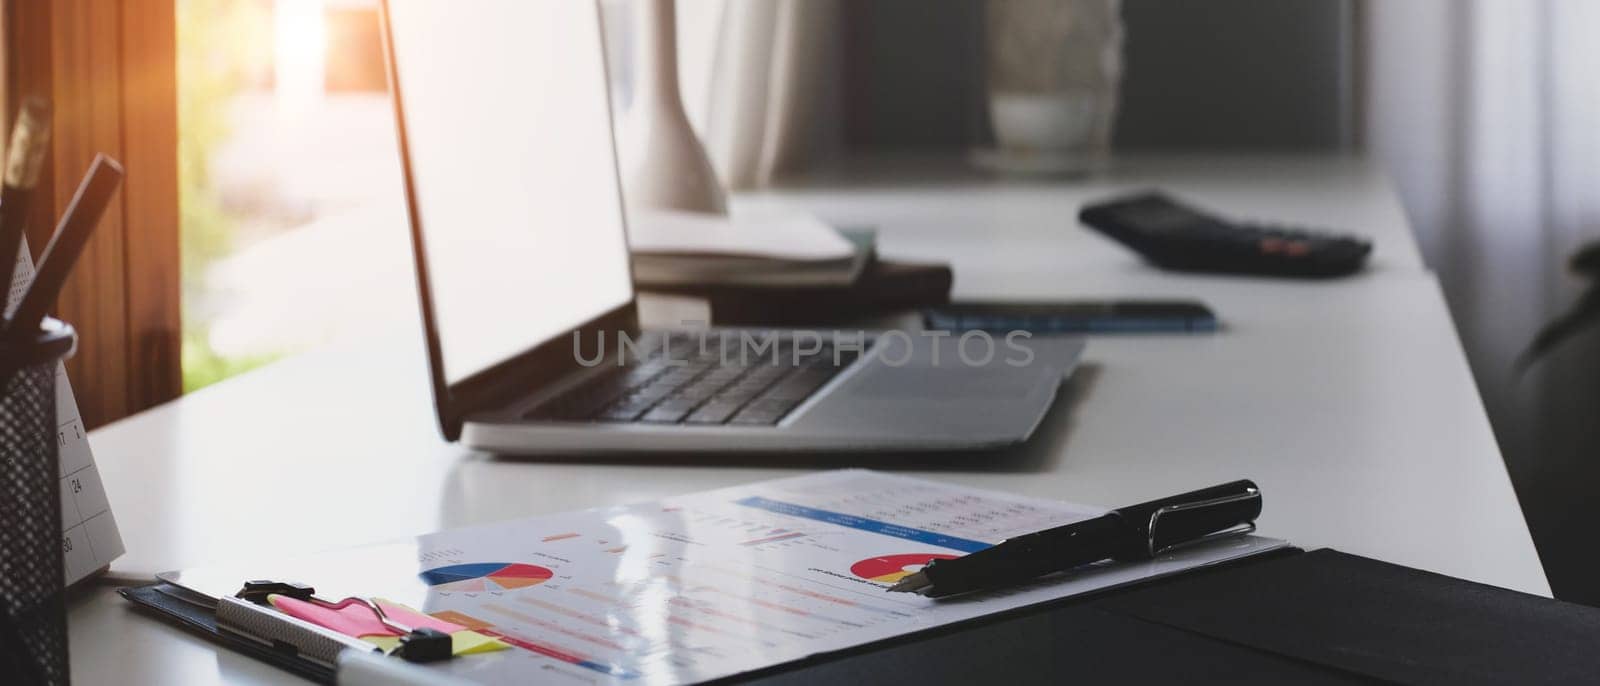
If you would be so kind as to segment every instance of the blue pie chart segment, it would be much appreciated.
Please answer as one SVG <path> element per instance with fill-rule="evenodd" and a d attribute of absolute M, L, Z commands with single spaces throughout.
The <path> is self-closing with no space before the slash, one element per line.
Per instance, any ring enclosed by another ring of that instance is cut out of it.
<path fill-rule="evenodd" d="M 431 586 L 485 577 L 506 567 L 508 563 L 471 563 L 442 567 L 422 572 L 420 576 L 424 582 Z"/>

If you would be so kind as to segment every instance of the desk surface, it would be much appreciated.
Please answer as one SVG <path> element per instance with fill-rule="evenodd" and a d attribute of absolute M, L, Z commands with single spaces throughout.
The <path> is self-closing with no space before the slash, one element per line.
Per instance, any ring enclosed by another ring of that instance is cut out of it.
<path fill-rule="evenodd" d="M 1421 265 L 1403 216 L 1381 174 L 1362 161 L 1340 158 L 1136 159 L 1110 179 L 1084 184 L 975 180 L 957 173 L 887 182 L 884 169 L 852 170 L 798 187 L 740 198 L 739 203 L 799 206 L 838 223 L 877 225 L 884 256 L 953 261 L 959 296 L 1042 298 L 1099 295 L 1179 295 L 1206 299 L 1227 323 L 1219 335 L 1096 338 L 1035 442 L 1014 451 L 936 458 L 716 458 L 667 464 L 649 459 L 589 463 L 499 459 L 441 442 L 434 426 L 418 338 L 410 329 L 379 345 L 333 347 L 279 363 L 95 432 L 90 436 L 129 551 L 113 568 L 121 574 L 140 574 L 212 561 L 308 552 L 480 522 L 661 497 L 833 466 L 862 465 L 1044 497 L 1110 506 L 1238 477 L 1254 478 L 1267 496 L 1261 531 L 1311 548 L 1324 546 L 1542 595 L 1549 590 L 1438 287 Z M 1353 279 L 1316 283 L 1172 275 L 1150 270 L 1074 223 L 1077 204 L 1115 189 L 1160 184 L 1224 210 L 1369 231 L 1379 242 L 1372 270 Z M 278 681 L 288 676 L 131 613 L 105 588 L 75 598 L 70 615 L 75 676 L 81 682 Z"/>

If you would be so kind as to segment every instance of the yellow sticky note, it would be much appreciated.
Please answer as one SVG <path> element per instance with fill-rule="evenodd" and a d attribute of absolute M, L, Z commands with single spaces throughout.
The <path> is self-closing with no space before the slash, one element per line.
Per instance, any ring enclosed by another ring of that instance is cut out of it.
<path fill-rule="evenodd" d="M 400 637 L 391 635 L 369 635 L 361 637 L 361 639 L 377 646 L 385 653 L 390 653 L 399 646 L 399 641 Z"/>
<path fill-rule="evenodd" d="M 470 630 L 452 633 L 453 654 L 458 655 L 467 655 L 495 651 L 509 648 L 510 646 L 499 639 L 487 636 Z"/>
<path fill-rule="evenodd" d="M 505 649 L 511 647 L 498 639 L 469 630 L 463 630 L 451 634 L 452 642 L 452 654 L 458 656 L 482 653 Z M 360 638 L 377 646 L 386 653 L 390 653 L 399 646 L 400 637 L 391 635 L 368 635 Z"/>

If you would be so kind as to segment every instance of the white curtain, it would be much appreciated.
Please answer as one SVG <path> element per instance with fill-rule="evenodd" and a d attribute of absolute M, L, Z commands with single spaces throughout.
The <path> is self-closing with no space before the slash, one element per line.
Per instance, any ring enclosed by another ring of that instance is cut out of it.
<path fill-rule="evenodd" d="M 1589 576 L 1584 599 L 1600 600 L 1600 559 L 1574 557 L 1547 545 L 1574 514 L 1600 524 L 1600 498 L 1567 499 L 1563 494 L 1577 482 L 1587 495 L 1600 485 L 1584 476 L 1600 474 L 1600 446 L 1592 426 L 1600 426 L 1600 335 L 1576 338 L 1523 379 L 1512 371 L 1513 360 L 1542 324 L 1570 303 L 1583 284 L 1564 272 L 1565 257 L 1583 243 L 1600 238 L 1600 2 L 1586 0 L 1377 0 L 1366 4 L 1366 144 L 1388 164 L 1418 232 L 1425 255 L 1442 280 L 1507 460 L 1558 594 L 1576 587 L 1563 579 Z M 1574 512 L 1582 501 L 1589 512 Z"/>
<path fill-rule="evenodd" d="M 1369 97 L 1367 123 L 1370 144 L 1389 165 L 1417 225 L 1424 250 L 1449 287 L 1463 331 L 1484 363 L 1507 363 L 1551 311 L 1572 296 L 1571 285 L 1558 270 L 1563 258 L 1584 240 L 1600 237 L 1600 3 L 1589 0 L 1409 0 L 1370 3 Z"/>
<path fill-rule="evenodd" d="M 735 190 L 767 185 L 779 173 L 804 164 L 820 144 L 837 140 L 837 91 L 833 88 L 841 44 L 838 0 L 679 0 L 680 70 L 686 108 L 724 185 Z"/>
<path fill-rule="evenodd" d="M 793 170 L 835 150 L 839 139 L 839 67 L 842 48 L 839 0 L 677 0 L 680 87 L 685 109 L 723 184 L 734 191 L 767 185 L 781 172 Z M 612 68 L 614 95 L 620 112 L 631 104 L 629 0 L 605 0 L 606 28 Z"/>

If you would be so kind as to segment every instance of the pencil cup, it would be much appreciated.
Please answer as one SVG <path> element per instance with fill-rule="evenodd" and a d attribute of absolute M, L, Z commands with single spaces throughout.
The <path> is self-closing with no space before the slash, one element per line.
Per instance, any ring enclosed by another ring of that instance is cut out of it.
<path fill-rule="evenodd" d="M 57 364 L 73 352 L 77 336 L 69 325 L 49 319 L 36 337 L 20 343 L 0 343 L 0 485 L 0 681 L 8 683 L 67 684 L 70 677 L 64 597 L 64 564 L 55 386 Z"/>

